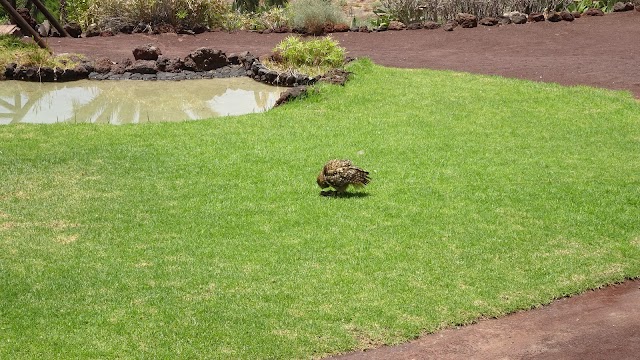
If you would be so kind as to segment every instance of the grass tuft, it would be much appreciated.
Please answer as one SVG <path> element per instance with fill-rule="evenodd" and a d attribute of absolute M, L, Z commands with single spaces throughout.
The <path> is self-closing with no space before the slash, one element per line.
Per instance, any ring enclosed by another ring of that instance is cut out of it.
<path fill-rule="evenodd" d="M 35 43 L 27 42 L 10 35 L 0 35 L 0 69 L 4 69 L 8 64 L 13 63 L 23 66 L 45 67 L 67 69 L 75 67 L 84 57 L 82 55 L 66 54 L 56 56 L 52 55 L 45 49 L 40 48 Z"/>

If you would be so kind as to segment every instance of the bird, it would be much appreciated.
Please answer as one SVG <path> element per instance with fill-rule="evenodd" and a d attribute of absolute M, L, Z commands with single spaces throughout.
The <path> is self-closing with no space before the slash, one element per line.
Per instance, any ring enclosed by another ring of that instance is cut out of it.
<path fill-rule="evenodd" d="M 323 167 L 317 178 L 317 183 L 322 190 L 332 186 L 335 190 L 335 195 L 343 195 L 350 184 L 355 187 L 362 187 L 368 184 L 370 180 L 369 176 L 369 172 L 362 169 L 356 166 L 349 160 L 334 159 L 328 161 Z M 323 190 L 322 195 L 328 195 Z"/>

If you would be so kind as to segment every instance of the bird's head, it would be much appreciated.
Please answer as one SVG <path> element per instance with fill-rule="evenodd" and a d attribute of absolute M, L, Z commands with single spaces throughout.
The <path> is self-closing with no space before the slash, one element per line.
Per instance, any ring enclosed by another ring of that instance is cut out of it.
<path fill-rule="evenodd" d="M 324 189 L 331 186 L 326 182 L 326 181 L 324 176 L 322 172 L 318 175 L 317 180 L 317 182 L 318 186 L 322 189 Z"/>

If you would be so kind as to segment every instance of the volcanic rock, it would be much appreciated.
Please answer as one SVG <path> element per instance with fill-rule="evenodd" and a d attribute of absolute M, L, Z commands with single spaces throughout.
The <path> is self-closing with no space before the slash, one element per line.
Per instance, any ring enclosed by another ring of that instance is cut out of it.
<path fill-rule="evenodd" d="M 455 27 L 459 26 L 458 25 L 458 23 L 454 20 L 450 20 L 442 26 L 442 29 L 446 31 L 453 31 Z"/>
<path fill-rule="evenodd" d="M 604 12 L 602 10 L 594 8 L 591 8 L 584 12 L 584 15 L 587 16 L 604 16 Z"/>
<path fill-rule="evenodd" d="M 158 68 L 156 65 L 156 61 L 152 60 L 137 60 L 132 64 L 125 68 L 125 72 L 135 73 L 142 74 L 154 74 L 158 72 Z"/>
<path fill-rule="evenodd" d="M 189 54 L 184 60 L 184 65 L 186 69 L 196 71 L 204 71 L 213 70 L 228 65 L 227 56 L 220 50 L 215 50 L 205 47 L 201 47 Z"/>
<path fill-rule="evenodd" d="M 540 22 L 545 20 L 544 14 L 543 13 L 539 13 L 535 12 L 530 14 L 529 13 L 528 20 L 531 22 Z"/>
<path fill-rule="evenodd" d="M 477 17 L 474 15 L 466 13 L 458 13 L 455 18 L 456 22 L 463 28 L 472 28 L 477 27 Z"/>
<path fill-rule="evenodd" d="M 162 53 L 159 48 L 152 44 L 148 44 L 136 47 L 133 51 L 133 55 L 135 60 L 149 60 L 156 61 Z"/>
<path fill-rule="evenodd" d="M 64 25 L 63 28 L 70 36 L 74 38 L 78 38 L 82 36 L 82 31 L 81 27 L 78 23 L 72 22 L 71 22 Z"/>
<path fill-rule="evenodd" d="M 557 12 L 549 12 L 547 15 L 546 20 L 550 22 L 558 22 L 562 20 L 562 19 L 561 15 Z"/>
<path fill-rule="evenodd" d="M 388 26 L 388 30 L 402 30 L 406 29 L 406 25 L 403 23 L 399 21 L 390 21 Z"/>
<path fill-rule="evenodd" d="M 574 21 L 574 17 L 575 18 L 570 12 L 566 11 L 563 11 L 559 13 L 563 21 L 570 21 L 568 22 Z"/>
<path fill-rule="evenodd" d="M 94 23 L 95 24 L 90 24 L 87 28 L 85 32 L 85 37 L 95 37 L 100 35 L 100 31 L 98 25 Z"/>
<path fill-rule="evenodd" d="M 498 24 L 499 22 L 499 20 L 497 18 L 493 17 L 484 17 L 486 18 L 482 18 L 479 22 L 480 25 L 487 26 L 494 26 Z"/>
<path fill-rule="evenodd" d="M 515 24 L 523 24 L 527 23 L 527 19 L 528 19 L 526 15 L 521 13 L 516 13 L 510 16 L 510 18 L 511 22 Z"/>
<path fill-rule="evenodd" d="M 622 2 L 618 2 L 614 4 L 613 8 L 613 12 L 621 12 L 630 11 L 634 9 L 634 4 L 630 2 L 624 3 Z"/>

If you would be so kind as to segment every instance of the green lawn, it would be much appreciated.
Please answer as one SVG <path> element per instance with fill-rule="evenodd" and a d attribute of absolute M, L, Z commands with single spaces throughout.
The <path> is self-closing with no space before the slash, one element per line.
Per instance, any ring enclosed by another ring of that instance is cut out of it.
<path fill-rule="evenodd" d="M 354 78 L 345 87 L 327 86 L 309 98 L 263 114 L 191 122 L 118 126 L 100 125 L 0 125 L 0 359 L 63 358 L 308 358 L 386 343 L 396 343 L 448 326 L 537 306 L 555 298 L 640 275 L 640 104 L 628 93 L 447 72 L 389 69 L 363 61 L 353 64 Z M 348 158 L 371 172 L 372 182 L 358 197 L 322 198 L 314 179 L 325 161 L 332 158 Z"/>

